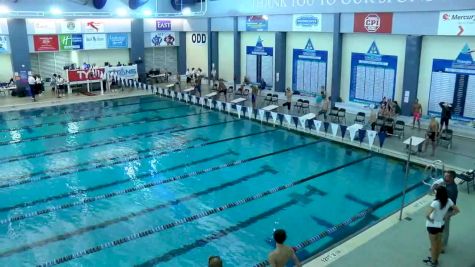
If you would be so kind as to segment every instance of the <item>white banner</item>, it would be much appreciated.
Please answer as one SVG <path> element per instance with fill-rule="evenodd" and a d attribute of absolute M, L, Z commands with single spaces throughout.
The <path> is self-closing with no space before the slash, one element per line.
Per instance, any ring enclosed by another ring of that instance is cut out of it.
<path fill-rule="evenodd" d="M 438 35 L 451 35 L 464 36 L 475 35 L 475 10 L 467 10 L 463 11 L 443 11 L 439 13 Z"/>
<path fill-rule="evenodd" d="M 216 101 L 217 107 L 218 105 L 218 110 L 221 111 L 222 109 L 222 102 L 220 101 Z"/>
<path fill-rule="evenodd" d="M 229 114 L 231 111 L 231 103 L 226 103 L 226 110 Z"/>
<path fill-rule="evenodd" d="M 196 104 L 197 102 L 197 97 L 194 95 L 192 95 L 192 103 Z"/>
<path fill-rule="evenodd" d="M 274 112 L 271 112 L 271 115 L 273 120 L 273 124 L 275 125 L 278 117 L 278 113 Z"/>
<path fill-rule="evenodd" d="M 1 36 L 0 37 L 0 53 L 7 53 L 9 52 L 8 41 L 8 36 L 3 35 Z"/>
<path fill-rule="evenodd" d="M 176 39 L 175 32 L 152 32 L 150 38 L 151 36 L 151 46 L 157 47 L 162 46 L 176 46 Z"/>
<path fill-rule="evenodd" d="M 287 123 L 289 128 L 291 127 L 292 123 L 292 119 L 291 115 L 285 114 L 284 113 L 284 117 Z"/>
<path fill-rule="evenodd" d="M 51 20 L 34 20 L 33 25 L 35 34 L 52 34 L 56 33 L 56 24 Z"/>
<path fill-rule="evenodd" d="M 369 148 L 371 149 L 374 143 L 375 137 L 377 132 L 376 131 L 368 130 L 367 129 L 368 140 Z"/>
<path fill-rule="evenodd" d="M 104 23 L 103 21 L 93 20 L 83 20 L 84 24 L 83 24 L 85 34 L 86 33 L 103 33 L 104 31 Z"/>
<path fill-rule="evenodd" d="M 107 43 L 106 34 L 83 34 L 84 41 L 83 45 L 85 50 L 100 49 L 106 49 L 107 47 Z"/>
<path fill-rule="evenodd" d="M 262 122 L 264 118 L 265 112 L 264 110 L 260 109 L 258 111 L 259 117 L 261 121 Z"/>
<path fill-rule="evenodd" d="M 208 104 L 210 109 L 214 108 L 213 107 L 213 100 L 212 99 L 208 99 Z"/>
<path fill-rule="evenodd" d="M 238 114 L 238 118 L 240 118 L 241 110 L 242 110 L 242 106 L 240 105 L 236 105 L 236 109 Z"/>
<path fill-rule="evenodd" d="M 318 120 L 314 120 L 314 123 L 317 134 L 319 134 L 322 122 Z"/>
<path fill-rule="evenodd" d="M 253 114 L 253 111 L 252 107 L 247 107 L 247 111 L 249 119 L 251 119 Z"/>
<path fill-rule="evenodd" d="M 306 120 L 308 119 L 299 117 L 299 121 L 303 129 L 305 130 L 306 126 L 305 128 Z"/>
<path fill-rule="evenodd" d="M 359 130 L 357 127 L 355 127 L 351 126 L 347 128 L 349 132 L 351 142 L 352 141 L 353 141 L 355 137 L 356 132 Z"/>
<path fill-rule="evenodd" d="M 293 22 L 292 27 L 293 31 L 318 32 L 322 32 L 322 15 L 320 14 L 294 14 L 293 17 Z"/>
<path fill-rule="evenodd" d="M 72 33 L 81 33 L 81 26 L 79 22 L 77 21 L 62 21 L 61 24 L 61 33 L 65 34 Z"/>
<path fill-rule="evenodd" d="M 137 65 L 131 65 L 133 66 L 128 66 L 110 67 L 106 67 L 106 72 L 108 76 L 118 77 L 128 79 L 137 79 L 138 77 Z"/>
<path fill-rule="evenodd" d="M 339 125 L 334 123 L 331 123 L 332 134 L 334 138 L 335 137 L 336 137 L 338 131 Z"/>

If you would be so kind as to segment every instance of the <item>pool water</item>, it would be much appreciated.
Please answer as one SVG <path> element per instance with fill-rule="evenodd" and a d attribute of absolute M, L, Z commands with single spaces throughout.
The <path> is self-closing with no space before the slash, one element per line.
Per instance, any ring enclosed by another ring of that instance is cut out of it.
<path fill-rule="evenodd" d="M 53 265 L 63 263 L 72 266 L 206 266 L 209 255 L 220 255 L 226 266 L 252 266 L 266 259 L 274 245 L 271 239 L 274 228 L 286 229 L 288 236 L 287 244 L 294 245 L 345 221 L 361 211 L 372 209 L 369 215 L 331 234 L 297 253 L 302 260 L 318 253 L 364 228 L 377 222 L 398 210 L 404 179 L 404 163 L 393 159 L 319 138 L 304 135 L 195 106 L 151 96 L 61 106 L 0 114 L 0 123 L 0 266 Z M 428 190 L 420 182 L 425 177 L 422 169 L 412 165 L 409 175 L 407 202 L 412 202 Z"/>

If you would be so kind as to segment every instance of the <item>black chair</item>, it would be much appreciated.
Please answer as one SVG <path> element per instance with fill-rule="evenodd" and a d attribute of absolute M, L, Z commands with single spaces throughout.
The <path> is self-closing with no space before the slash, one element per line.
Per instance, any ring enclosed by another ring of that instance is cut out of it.
<path fill-rule="evenodd" d="M 272 94 L 267 94 L 264 99 L 264 101 L 266 104 L 270 104 L 272 101 Z"/>
<path fill-rule="evenodd" d="M 309 112 L 309 108 L 310 104 L 309 100 L 303 100 L 301 109 L 303 113 L 306 109 L 307 112 Z"/>
<path fill-rule="evenodd" d="M 295 105 L 295 110 L 296 108 L 297 112 L 300 112 L 302 108 L 303 104 L 303 100 L 302 99 L 298 99 Z"/>
<path fill-rule="evenodd" d="M 271 99 L 271 103 L 276 104 L 278 104 L 278 94 L 273 94 Z"/>
<path fill-rule="evenodd" d="M 397 120 L 395 123 L 394 130 L 394 134 L 398 136 L 400 139 L 404 138 L 405 132 L 405 122 L 401 120 Z"/>
<path fill-rule="evenodd" d="M 249 89 L 245 89 L 242 95 L 243 97 L 247 99 L 248 97 L 250 92 Z"/>
<path fill-rule="evenodd" d="M 438 142 L 440 144 L 446 143 L 447 144 L 447 148 L 450 149 L 452 145 L 453 134 L 453 130 L 449 129 L 443 129 L 439 137 Z"/>
<path fill-rule="evenodd" d="M 379 131 L 384 131 L 388 134 L 393 135 L 394 133 L 394 119 L 390 118 L 386 118 L 385 122 L 384 120 L 383 128 Z"/>
<path fill-rule="evenodd" d="M 378 116 L 376 121 L 375 123 L 375 127 L 379 127 L 379 131 L 381 131 L 381 130 L 384 126 L 385 120 L 386 120 L 384 116 Z"/>
<path fill-rule="evenodd" d="M 339 108 L 335 107 L 334 107 L 332 108 L 331 109 L 329 115 L 330 119 L 332 122 L 338 120 L 338 116 Z"/>
<path fill-rule="evenodd" d="M 340 118 L 343 122 L 344 119 L 344 123 L 346 126 L 346 109 L 342 108 L 341 107 L 338 111 L 337 115 L 338 123 L 340 123 Z"/>
<path fill-rule="evenodd" d="M 358 112 L 355 118 L 354 123 L 356 123 L 364 125 L 365 123 L 365 115 L 367 115 L 363 112 Z"/>

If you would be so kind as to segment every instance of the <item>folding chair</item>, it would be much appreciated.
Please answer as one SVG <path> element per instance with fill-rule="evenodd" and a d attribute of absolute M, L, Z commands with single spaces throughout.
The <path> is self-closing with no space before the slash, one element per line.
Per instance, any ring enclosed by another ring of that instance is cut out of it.
<path fill-rule="evenodd" d="M 338 116 L 339 108 L 335 107 L 332 107 L 329 114 L 330 120 L 331 121 L 333 122 L 334 121 L 338 120 Z"/>
<path fill-rule="evenodd" d="M 447 148 L 450 149 L 452 145 L 453 134 L 453 130 L 449 129 L 443 129 L 439 137 L 438 142 L 440 144 L 446 143 L 447 144 Z"/>
<path fill-rule="evenodd" d="M 301 109 L 303 113 L 306 109 L 307 112 L 309 112 L 309 108 L 310 102 L 307 100 L 303 100 Z"/>
<path fill-rule="evenodd" d="M 302 99 L 298 99 L 295 105 L 295 109 L 298 110 L 296 111 L 300 113 L 301 110 L 303 105 L 303 101 Z"/>
<path fill-rule="evenodd" d="M 354 123 L 356 123 L 364 125 L 365 123 L 365 115 L 367 115 L 363 112 L 358 112 L 355 118 Z"/>
<path fill-rule="evenodd" d="M 381 131 L 381 130 L 384 126 L 385 120 L 386 120 L 384 116 L 378 116 L 376 121 L 375 123 L 375 127 L 379 127 L 379 129 L 377 130 Z"/>
<path fill-rule="evenodd" d="M 272 102 L 272 94 L 267 94 L 264 99 L 264 103 L 269 104 Z"/>
<path fill-rule="evenodd" d="M 346 125 L 346 109 L 342 108 L 340 108 L 337 113 L 338 124 L 339 122 L 340 124 L 340 119 L 344 120 L 344 124 Z"/>
<path fill-rule="evenodd" d="M 396 136 L 397 134 L 400 139 L 404 138 L 405 130 L 405 122 L 401 120 L 397 120 L 394 127 L 394 133 Z"/>
<path fill-rule="evenodd" d="M 277 94 L 273 94 L 271 99 L 271 103 L 278 104 L 278 95 Z"/>

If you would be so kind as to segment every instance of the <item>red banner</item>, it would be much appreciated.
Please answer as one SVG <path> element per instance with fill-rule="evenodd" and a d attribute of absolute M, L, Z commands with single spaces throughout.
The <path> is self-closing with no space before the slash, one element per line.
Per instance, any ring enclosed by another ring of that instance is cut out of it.
<path fill-rule="evenodd" d="M 356 13 L 354 16 L 354 32 L 377 33 L 391 33 L 392 31 L 393 17 L 393 13 Z"/>
<path fill-rule="evenodd" d="M 83 81 L 85 82 L 89 80 L 100 80 L 104 77 L 105 73 L 105 68 L 101 67 L 102 68 L 96 68 L 88 70 L 68 70 L 67 75 L 67 80 L 70 82 L 79 82 Z"/>
<path fill-rule="evenodd" d="M 34 35 L 33 38 L 35 51 L 59 51 L 59 45 L 58 36 L 56 35 Z"/>

